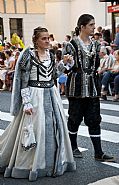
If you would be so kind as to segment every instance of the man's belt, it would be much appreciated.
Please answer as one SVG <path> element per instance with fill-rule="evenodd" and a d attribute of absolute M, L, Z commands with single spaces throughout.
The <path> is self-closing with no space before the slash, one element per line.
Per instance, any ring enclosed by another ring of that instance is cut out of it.
<path fill-rule="evenodd" d="M 29 86 L 34 87 L 45 88 L 49 88 L 54 86 L 54 81 L 53 80 L 47 81 L 40 81 L 34 80 L 30 80 L 28 84 Z"/>

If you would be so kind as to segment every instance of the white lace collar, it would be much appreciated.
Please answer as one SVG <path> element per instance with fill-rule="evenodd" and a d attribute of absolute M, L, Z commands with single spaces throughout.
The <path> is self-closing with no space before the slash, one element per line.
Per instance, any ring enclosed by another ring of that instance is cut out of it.
<path fill-rule="evenodd" d="M 90 39 L 90 44 L 88 45 L 85 44 L 82 39 L 78 36 L 78 41 L 79 39 L 80 44 L 85 52 L 87 54 L 85 55 L 91 56 L 95 54 L 96 52 L 96 50 L 94 42 Z M 92 49 L 91 53 L 90 50 L 91 43 L 93 44 Z"/>

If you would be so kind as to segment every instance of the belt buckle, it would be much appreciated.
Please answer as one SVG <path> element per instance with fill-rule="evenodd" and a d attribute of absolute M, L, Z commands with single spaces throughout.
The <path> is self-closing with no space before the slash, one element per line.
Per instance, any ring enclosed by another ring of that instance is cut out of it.
<path fill-rule="evenodd" d="M 50 86 L 50 83 L 47 83 L 47 86 Z"/>

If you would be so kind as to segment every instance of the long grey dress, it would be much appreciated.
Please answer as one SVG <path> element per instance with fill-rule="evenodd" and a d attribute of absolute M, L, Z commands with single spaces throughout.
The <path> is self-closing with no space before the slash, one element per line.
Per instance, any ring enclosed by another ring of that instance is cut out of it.
<path fill-rule="evenodd" d="M 23 105 L 22 105 L 18 115 L 14 117 L 14 119 L 9 125 L 4 132 L 0 137 L 0 165 L 1 169 L 5 169 L 4 177 L 24 178 L 28 178 L 31 182 L 42 176 L 57 176 L 61 175 L 66 171 L 74 171 L 76 168 L 76 166 L 73 158 L 72 151 L 68 134 L 67 123 L 62 104 L 60 96 L 55 86 L 49 88 L 45 88 L 33 87 L 29 86 L 30 96 L 33 107 L 33 114 L 31 119 L 29 118 L 30 116 L 25 114 L 23 110 Z M 38 146 L 25 151 L 22 145 L 22 140 L 24 128 L 28 126 L 30 120 L 32 120 L 33 127 L 35 138 Z M 30 80 L 37 80 L 37 70 L 36 66 L 32 65 L 30 76 Z M 51 75 L 45 77 L 39 74 L 39 81 L 47 81 L 51 80 Z M 50 60 L 43 62 L 43 64 L 48 70 L 48 67 L 50 64 Z"/>

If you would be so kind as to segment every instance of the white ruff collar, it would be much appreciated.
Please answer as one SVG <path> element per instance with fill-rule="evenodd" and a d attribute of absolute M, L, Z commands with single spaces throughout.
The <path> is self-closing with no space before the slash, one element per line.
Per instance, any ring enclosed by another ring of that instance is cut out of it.
<path fill-rule="evenodd" d="M 80 45 L 81 45 L 83 49 L 86 54 L 86 55 L 91 56 L 95 54 L 96 52 L 96 50 L 94 42 L 90 39 L 90 44 L 88 45 L 87 46 L 79 36 L 78 39 L 80 43 Z M 90 48 L 92 42 L 92 51 L 90 51 Z"/>

